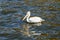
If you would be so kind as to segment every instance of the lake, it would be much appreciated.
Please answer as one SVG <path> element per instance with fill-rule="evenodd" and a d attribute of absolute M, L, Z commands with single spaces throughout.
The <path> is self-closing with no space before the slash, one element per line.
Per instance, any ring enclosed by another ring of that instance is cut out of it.
<path fill-rule="evenodd" d="M 0 0 L 0 40 L 59 40 L 60 38 L 60 0 Z M 31 16 L 38 16 L 44 19 L 46 21 L 42 22 L 42 24 L 39 23 L 35 24 L 27 23 L 25 19 L 25 21 L 22 21 L 22 18 L 26 15 L 27 11 L 31 10 L 29 11 L 31 11 Z M 36 35 L 37 34 L 39 35 Z"/>

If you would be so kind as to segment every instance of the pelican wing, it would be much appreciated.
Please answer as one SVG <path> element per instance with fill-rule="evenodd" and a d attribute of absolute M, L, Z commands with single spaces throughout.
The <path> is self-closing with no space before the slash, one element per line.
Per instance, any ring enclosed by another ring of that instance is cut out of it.
<path fill-rule="evenodd" d="M 43 19 L 39 17 L 30 17 L 29 20 L 31 22 L 42 22 Z"/>

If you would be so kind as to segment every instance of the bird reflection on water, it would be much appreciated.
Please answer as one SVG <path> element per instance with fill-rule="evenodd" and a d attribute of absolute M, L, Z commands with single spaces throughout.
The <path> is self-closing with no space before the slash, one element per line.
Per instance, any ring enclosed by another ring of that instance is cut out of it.
<path fill-rule="evenodd" d="M 41 33 L 35 33 L 35 32 L 32 34 L 31 35 L 32 31 L 30 31 L 30 27 L 35 26 L 41 26 L 43 24 L 40 22 L 46 21 L 40 17 L 34 16 L 36 17 L 30 17 L 30 13 L 31 14 L 29 10 L 26 15 L 23 19 L 23 23 L 26 18 L 25 24 L 23 26 L 23 34 L 29 37 L 31 37 L 33 35 L 41 35 Z"/>
<path fill-rule="evenodd" d="M 36 33 L 34 32 L 33 34 L 31 34 L 32 33 L 32 30 L 31 29 L 34 29 L 34 27 L 33 26 L 36 26 L 37 27 L 37 26 L 40 26 L 43 25 L 41 23 L 37 23 L 37 24 L 24 23 L 22 26 L 23 27 L 23 32 L 22 33 L 23 33 L 23 35 L 28 36 L 28 37 L 34 36 L 34 35 L 41 35 L 41 33 Z M 34 31 L 35 31 L 35 30 Z"/>

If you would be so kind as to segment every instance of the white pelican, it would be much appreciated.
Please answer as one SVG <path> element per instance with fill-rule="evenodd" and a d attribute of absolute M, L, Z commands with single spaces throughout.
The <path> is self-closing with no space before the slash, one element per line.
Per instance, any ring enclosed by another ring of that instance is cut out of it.
<path fill-rule="evenodd" d="M 25 18 L 27 22 L 30 23 L 38 23 L 44 21 L 46 21 L 40 17 L 34 16 L 35 17 L 30 17 L 30 13 L 31 14 L 29 10 L 26 15 L 23 19 L 24 20 Z"/>

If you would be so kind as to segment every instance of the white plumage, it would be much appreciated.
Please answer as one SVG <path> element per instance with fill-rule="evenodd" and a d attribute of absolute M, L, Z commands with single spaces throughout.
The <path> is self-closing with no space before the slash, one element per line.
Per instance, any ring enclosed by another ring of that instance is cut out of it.
<path fill-rule="evenodd" d="M 30 11 L 28 11 L 26 15 L 23 19 L 23 21 L 26 17 L 26 21 L 30 23 L 36 23 L 44 21 L 46 21 L 40 17 L 34 16 L 36 17 L 30 17 Z"/>

